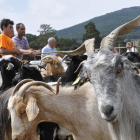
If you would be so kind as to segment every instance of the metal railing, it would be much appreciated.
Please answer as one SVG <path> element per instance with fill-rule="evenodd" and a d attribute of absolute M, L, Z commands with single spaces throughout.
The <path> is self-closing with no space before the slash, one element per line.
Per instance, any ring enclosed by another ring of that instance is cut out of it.
<path fill-rule="evenodd" d="M 126 48 L 127 50 L 126 46 L 124 47 L 122 47 L 118 46 L 120 47 L 116 47 L 114 48 L 119 50 L 119 54 L 121 54 L 121 49 Z M 137 46 L 137 48 L 140 48 L 140 46 Z"/>

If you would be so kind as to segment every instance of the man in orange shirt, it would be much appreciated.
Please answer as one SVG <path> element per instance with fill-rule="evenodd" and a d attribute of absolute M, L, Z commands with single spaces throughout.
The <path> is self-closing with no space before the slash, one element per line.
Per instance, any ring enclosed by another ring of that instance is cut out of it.
<path fill-rule="evenodd" d="M 3 19 L 1 22 L 1 27 L 2 33 L 0 35 L 0 54 L 6 55 L 11 54 L 14 56 L 16 54 L 18 55 L 24 53 L 28 53 L 32 56 L 36 56 L 35 55 L 34 51 L 30 50 L 25 50 L 23 49 L 19 46 L 14 44 L 14 43 L 11 38 L 13 37 L 13 31 L 14 33 L 13 28 L 14 22 L 9 19 Z"/>

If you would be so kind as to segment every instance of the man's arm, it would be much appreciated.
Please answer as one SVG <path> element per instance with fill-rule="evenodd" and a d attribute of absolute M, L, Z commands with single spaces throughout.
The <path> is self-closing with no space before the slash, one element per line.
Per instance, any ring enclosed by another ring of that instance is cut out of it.
<path fill-rule="evenodd" d="M 56 56 L 58 56 L 62 58 L 64 58 L 62 57 L 64 56 L 59 53 L 57 53 Z"/>
<path fill-rule="evenodd" d="M 25 49 L 28 50 L 31 48 L 28 46 L 26 46 Z"/>
<path fill-rule="evenodd" d="M 26 46 L 25 49 L 28 50 L 30 49 L 31 50 L 35 52 L 36 53 L 41 53 L 41 50 L 36 50 L 32 49 L 28 46 Z"/>
<path fill-rule="evenodd" d="M 36 56 L 36 55 L 33 50 L 29 49 L 30 50 L 22 49 L 18 44 L 17 47 L 23 55 L 23 53 L 29 53 L 32 57 Z"/>
<path fill-rule="evenodd" d="M 19 49 L 15 47 L 14 49 L 8 49 L 1 47 L 0 49 L 0 53 L 5 55 L 14 54 L 20 54 L 21 53 Z"/>

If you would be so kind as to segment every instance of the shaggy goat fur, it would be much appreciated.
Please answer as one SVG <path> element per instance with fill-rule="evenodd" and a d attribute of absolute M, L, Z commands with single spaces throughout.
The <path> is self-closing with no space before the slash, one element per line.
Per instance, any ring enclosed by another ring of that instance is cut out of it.
<path fill-rule="evenodd" d="M 1 95 L 0 100 L 0 130 L 1 134 L 0 139 L 3 140 L 3 139 L 6 140 L 10 140 L 11 138 L 11 119 L 9 119 L 9 113 L 7 107 L 8 101 L 10 97 L 12 94 L 11 90 L 12 92 L 14 88 L 12 88 L 8 90 Z"/>
<path fill-rule="evenodd" d="M 140 76 L 134 72 L 137 72 L 135 65 L 125 58 L 117 54 L 113 54 L 111 51 L 107 50 L 101 50 L 99 53 L 90 55 L 87 61 L 84 65 L 84 73 L 83 71 L 84 76 L 89 76 L 90 80 L 94 87 L 96 95 L 97 95 L 98 107 L 102 118 L 109 122 L 109 127 L 113 140 L 140 140 L 140 104 L 139 106 L 140 98 Z"/>

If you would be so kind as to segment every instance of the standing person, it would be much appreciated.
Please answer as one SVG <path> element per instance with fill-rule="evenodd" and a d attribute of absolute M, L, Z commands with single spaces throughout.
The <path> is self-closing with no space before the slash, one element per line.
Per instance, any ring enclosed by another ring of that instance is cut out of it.
<path fill-rule="evenodd" d="M 2 33 L 0 35 L 0 53 L 4 55 L 7 55 L 12 54 L 14 56 L 15 54 L 19 54 L 17 55 L 21 54 L 20 48 L 18 47 L 16 47 L 11 38 L 13 35 L 13 28 L 14 22 L 9 19 L 5 19 L 1 20 L 1 27 Z"/>
<path fill-rule="evenodd" d="M 23 50 L 27 50 L 32 52 L 36 52 L 36 51 L 30 48 L 29 45 L 28 41 L 26 37 L 24 37 L 25 33 L 25 28 L 24 24 L 20 23 L 16 24 L 16 30 L 18 34 L 14 37 L 12 39 L 15 45 L 19 45 Z M 23 56 L 24 55 L 20 55 L 20 59 L 22 60 Z M 34 56 L 36 55 L 32 53 L 32 56 Z M 40 49 L 39 52 L 41 52 Z"/>
<path fill-rule="evenodd" d="M 11 38 L 12 36 L 13 38 L 14 33 L 13 28 L 14 22 L 9 19 L 3 19 L 1 22 L 1 27 L 2 33 L 0 35 L 0 53 L 4 55 L 1 56 L 11 54 L 14 56 L 17 55 L 15 54 L 19 55 L 23 53 L 28 53 L 32 56 L 34 56 L 35 55 L 33 51 L 29 50 L 23 50 L 19 45 L 15 45 Z"/>
<path fill-rule="evenodd" d="M 43 46 L 42 53 L 53 52 L 57 52 L 56 47 L 55 49 L 56 45 L 56 39 L 54 37 L 50 37 L 48 40 L 48 44 L 44 47 Z M 58 53 L 48 53 L 48 55 L 54 55 L 62 57 L 64 56 Z M 46 55 L 46 54 L 42 54 L 41 57 L 47 56 Z"/>
<path fill-rule="evenodd" d="M 126 52 L 131 52 L 131 47 L 132 49 L 131 42 L 127 42 L 126 46 L 127 50 Z"/>

